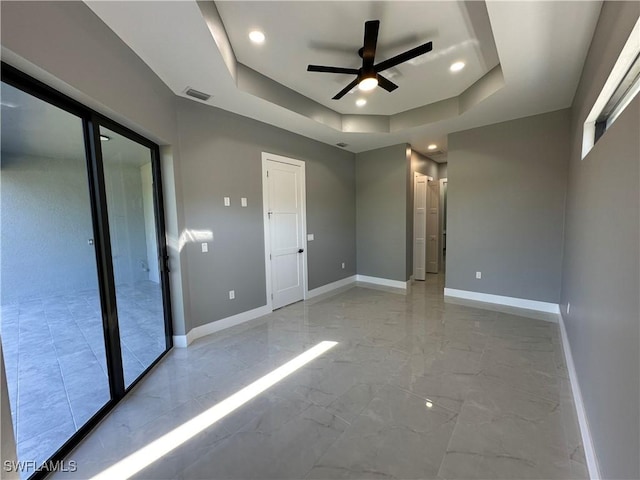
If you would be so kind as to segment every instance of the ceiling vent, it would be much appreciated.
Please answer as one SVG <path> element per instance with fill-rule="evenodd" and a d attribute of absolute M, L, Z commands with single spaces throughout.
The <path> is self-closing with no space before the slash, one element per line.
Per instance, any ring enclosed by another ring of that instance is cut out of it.
<path fill-rule="evenodd" d="M 343 142 L 340 142 L 336 144 L 338 146 L 342 148 L 344 148 L 348 146 L 349 145 Z"/>
<path fill-rule="evenodd" d="M 191 88 L 187 88 L 186 92 L 185 90 L 186 95 L 196 98 L 200 100 L 205 101 L 209 100 L 211 97 L 211 95 L 201 92 Z"/>

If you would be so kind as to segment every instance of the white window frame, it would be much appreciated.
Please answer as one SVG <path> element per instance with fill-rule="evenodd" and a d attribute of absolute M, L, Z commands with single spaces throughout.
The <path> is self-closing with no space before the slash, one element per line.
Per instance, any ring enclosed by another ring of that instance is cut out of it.
<path fill-rule="evenodd" d="M 603 112 L 608 105 L 611 99 L 617 92 L 619 86 L 640 54 L 640 17 L 634 27 L 614 66 L 598 97 L 584 123 L 583 132 L 582 158 L 583 160 L 596 143 L 596 123 L 600 121 Z M 620 100 L 613 111 L 606 116 L 605 132 L 640 91 L 640 79 L 636 81 Z"/>

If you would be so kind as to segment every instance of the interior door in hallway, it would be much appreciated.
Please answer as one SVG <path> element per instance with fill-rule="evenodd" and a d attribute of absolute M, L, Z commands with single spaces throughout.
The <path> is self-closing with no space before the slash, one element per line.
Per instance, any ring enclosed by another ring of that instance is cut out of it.
<path fill-rule="evenodd" d="M 426 233 L 427 237 L 426 258 L 426 268 L 428 273 L 439 273 L 439 261 L 440 257 L 439 250 L 439 182 L 430 180 L 427 185 L 427 210 Z"/>
<path fill-rule="evenodd" d="M 427 202 L 427 184 L 428 178 L 426 175 L 414 172 L 414 247 L 413 251 L 414 263 L 414 267 L 413 271 L 415 280 L 425 280 L 426 270 L 426 232 Z"/>
<path fill-rule="evenodd" d="M 304 163 L 293 160 L 288 164 L 287 159 L 275 160 L 276 156 L 266 158 L 266 175 L 265 180 L 267 225 L 268 229 L 272 308 L 276 309 L 303 299 L 305 281 L 304 228 Z"/>

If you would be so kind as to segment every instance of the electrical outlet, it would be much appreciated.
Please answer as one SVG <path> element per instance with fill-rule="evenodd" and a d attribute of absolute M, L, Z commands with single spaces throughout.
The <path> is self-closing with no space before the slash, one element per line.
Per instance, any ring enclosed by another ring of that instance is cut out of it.
<path fill-rule="evenodd" d="M 477 273 L 476 271 L 476 279 L 481 279 L 482 277 L 482 272 L 478 271 Z"/>
<path fill-rule="evenodd" d="M 234 298 L 235 300 L 235 292 L 234 290 L 230 290 L 229 293 L 229 299 L 233 300 Z"/>
<path fill-rule="evenodd" d="M 567 314 L 571 313 L 570 312 L 571 306 L 570 301 L 567 305 Z"/>
<path fill-rule="evenodd" d="M 247 207 L 247 199 L 246 197 L 242 197 L 241 200 L 241 207 Z"/>
<path fill-rule="evenodd" d="M 341 266 L 343 270 L 344 268 L 345 270 L 345 262 L 342 262 Z"/>
<path fill-rule="evenodd" d="M 230 206 L 230 197 L 224 197 L 224 206 Z"/>
<path fill-rule="evenodd" d="M 203 253 L 207 253 L 208 251 L 208 243 L 204 242 L 201 245 L 202 254 Z"/>
<path fill-rule="evenodd" d="M 313 241 L 314 239 L 314 234 L 307 234 L 307 240 L 309 241 Z"/>

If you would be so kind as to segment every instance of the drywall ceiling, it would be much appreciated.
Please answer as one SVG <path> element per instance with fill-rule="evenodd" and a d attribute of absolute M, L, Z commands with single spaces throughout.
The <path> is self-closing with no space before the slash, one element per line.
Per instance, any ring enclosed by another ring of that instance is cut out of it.
<path fill-rule="evenodd" d="M 390 115 L 458 95 L 499 63 L 493 42 L 489 42 L 486 60 L 476 31 L 485 32 L 488 40 L 492 40 L 488 18 L 468 9 L 464 2 L 441 2 L 435 8 L 428 2 L 288 2 L 227 2 L 216 3 L 237 60 L 266 76 L 340 113 Z M 305 72 L 308 64 L 361 68 L 362 61 L 357 52 L 363 46 L 364 20 L 380 20 L 376 64 L 430 40 L 434 46 L 433 51 L 384 72 L 384 76 L 400 86 L 392 93 L 379 88 L 367 93 L 356 89 L 341 100 L 332 100 L 333 96 L 353 80 L 354 76 Z M 268 37 L 263 45 L 252 44 L 247 33 L 258 28 Z M 463 70 L 453 73 L 449 69 L 451 64 L 461 59 L 467 64 Z M 358 108 L 354 101 L 359 98 L 366 99 L 367 105 Z"/>
<path fill-rule="evenodd" d="M 602 2 L 458 2 L 216 2 L 112 2 L 86 1 L 90 8 L 179 96 L 189 87 L 214 95 L 207 104 L 256 119 L 329 144 L 347 143 L 347 150 L 358 152 L 405 142 L 428 156 L 427 144 L 434 143 L 445 152 L 447 133 L 569 107 L 572 101 Z M 362 110 L 354 106 L 355 92 L 337 103 L 329 98 L 349 82 L 336 75 L 306 72 L 306 63 L 357 66 L 356 52 L 362 42 L 364 21 L 381 19 L 379 59 L 383 59 L 425 41 L 432 40 L 435 49 L 415 62 L 392 69 L 393 81 L 401 87 L 391 94 L 378 89 L 367 97 L 368 103 Z M 253 28 L 264 30 L 267 40 L 259 48 L 249 42 L 248 33 Z M 450 64 L 459 59 L 469 64 L 457 77 L 447 71 Z M 455 102 L 443 99 L 463 94 L 465 89 L 477 89 L 465 98 L 453 97 Z"/>

